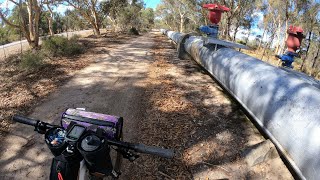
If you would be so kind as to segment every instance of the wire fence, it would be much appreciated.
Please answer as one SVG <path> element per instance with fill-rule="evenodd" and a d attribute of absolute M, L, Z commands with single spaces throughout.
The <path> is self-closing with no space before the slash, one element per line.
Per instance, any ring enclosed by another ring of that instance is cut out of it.
<path fill-rule="evenodd" d="M 22 41 L 20 41 L 8 44 L 1 46 L 0 55 L 0 60 L 2 60 L 13 55 L 17 54 L 21 53 L 20 54 L 29 49 L 28 43 L 24 40 Z"/>

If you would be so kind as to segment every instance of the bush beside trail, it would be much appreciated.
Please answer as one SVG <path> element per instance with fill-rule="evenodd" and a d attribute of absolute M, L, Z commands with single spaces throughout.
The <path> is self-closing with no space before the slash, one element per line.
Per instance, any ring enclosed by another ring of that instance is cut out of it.
<path fill-rule="evenodd" d="M 83 49 L 82 45 L 78 43 L 78 37 L 76 36 L 74 36 L 70 39 L 60 36 L 53 36 L 44 40 L 42 46 L 42 51 L 51 56 L 57 57 L 60 56 L 66 56 L 68 57 L 77 55 L 83 53 Z"/>
<path fill-rule="evenodd" d="M 20 58 L 20 64 L 21 68 L 29 70 L 34 70 L 39 68 L 43 66 L 44 64 L 44 56 L 42 52 L 40 51 L 28 51 L 24 53 L 23 53 Z"/>
<path fill-rule="evenodd" d="M 45 66 L 46 62 L 45 59 L 51 59 L 46 57 L 69 57 L 78 55 L 83 53 L 83 46 L 79 43 L 78 42 L 78 36 L 74 36 L 70 39 L 60 36 L 53 36 L 48 38 L 43 41 L 43 44 L 40 50 L 31 50 L 24 52 L 19 58 L 20 62 L 19 66 L 23 69 L 28 70 L 35 70 Z"/>

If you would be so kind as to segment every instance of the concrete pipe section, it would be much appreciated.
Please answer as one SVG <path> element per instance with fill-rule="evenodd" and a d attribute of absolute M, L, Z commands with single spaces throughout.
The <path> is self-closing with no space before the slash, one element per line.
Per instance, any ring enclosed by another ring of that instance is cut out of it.
<path fill-rule="evenodd" d="M 201 37 L 191 36 L 187 38 L 182 38 L 186 35 L 171 31 L 162 30 L 161 32 L 178 44 L 180 43 L 184 49 L 193 59 L 207 70 L 245 109 L 265 132 L 287 160 L 300 178 L 316 180 L 320 179 L 320 96 L 319 81 L 300 73 L 275 67 L 260 60 L 244 54 L 235 50 L 221 46 L 209 45 L 204 46 Z"/>

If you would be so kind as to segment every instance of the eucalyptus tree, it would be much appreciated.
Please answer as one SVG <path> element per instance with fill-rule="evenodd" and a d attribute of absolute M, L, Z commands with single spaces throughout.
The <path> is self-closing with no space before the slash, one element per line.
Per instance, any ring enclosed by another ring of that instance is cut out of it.
<path fill-rule="evenodd" d="M 197 23 L 197 22 L 194 17 L 194 14 L 198 12 L 196 10 L 197 6 L 197 2 L 193 0 L 162 0 L 160 4 L 157 8 L 157 14 L 162 16 L 163 19 L 168 26 L 171 26 L 181 32 L 185 32 L 187 23 L 185 22 L 190 22 Z"/>
<path fill-rule="evenodd" d="M 105 0 L 100 2 L 100 7 L 102 14 L 102 16 L 110 21 L 114 30 L 118 28 L 119 28 L 119 19 L 120 15 L 128 5 L 129 4 L 127 0 Z"/>
<path fill-rule="evenodd" d="M 44 1 L 34 0 L 10 0 L 8 1 L 14 5 L 13 9 L 11 14 L 9 8 L 2 8 L 0 10 L 0 17 L 5 24 L 13 28 L 20 30 L 23 34 L 27 41 L 30 47 L 34 49 L 39 47 L 39 24 L 43 6 L 44 5 Z M 5 2 L 1 3 L 0 4 L 3 7 Z M 16 18 L 9 18 L 13 16 L 16 15 Z"/>
<path fill-rule="evenodd" d="M 83 18 L 86 19 L 93 29 L 95 35 L 100 35 L 101 17 L 99 13 L 99 1 L 97 0 L 66 0 L 61 2 L 65 2 L 69 5 L 76 9 Z"/>

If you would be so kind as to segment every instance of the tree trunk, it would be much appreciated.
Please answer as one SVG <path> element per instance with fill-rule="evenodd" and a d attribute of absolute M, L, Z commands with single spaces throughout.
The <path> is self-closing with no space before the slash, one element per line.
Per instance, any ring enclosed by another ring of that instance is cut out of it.
<path fill-rule="evenodd" d="M 94 19 L 93 23 L 92 21 L 94 28 L 94 34 L 100 36 L 100 29 L 99 31 L 100 25 L 100 21 L 97 14 L 95 7 L 96 5 L 96 1 L 92 0 L 91 0 L 91 4 L 92 4 L 91 8 L 91 12 L 92 16 Z"/>
<path fill-rule="evenodd" d="M 100 32 L 99 28 L 95 25 L 93 25 L 93 30 L 95 35 L 100 36 L 101 35 Z"/>
<path fill-rule="evenodd" d="M 314 76 L 312 75 L 314 75 L 316 71 L 315 70 L 316 66 L 315 68 L 316 64 L 317 61 L 319 56 L 320 49 L 319 45 L 320 47 L 320 43 L 319 42 L 316 55 L 313 59 L 313 63 L 312 63 L 310 75 Z"/>
<path fill-rule="evenodd" d="M 264 49 L 261 59 L 262 61 L 265 54 L 267 46 L 269 49 L 270 44 L 271 46 L 274 38 L 274 32 L 271 36 L 271 40 L 265 45 Z M 267 58 L 269 58 L 268 56 Z"/>
<path fill-rule="evenodd" d="M 53 19 L 50 17 L 48 17 L 47 20 L 48 20 L 49 30 L 50 36 L 53 36 L 54 34 L 53 28 L 52 23 L 53 25 Z"/>
<path fill-rule="evenodd" d="M 311 42 L 311 38 L 312 30 L 309 32 L 308 44 L 305 57 L 302 62 L 300 69 L 300 71 L 302 71 L 306 60 L 308 56 L 308 52 L 310 47 Z"/>
<path fill-rule="evenodd" d="M 280 47 L 277 52 L 277 54 L 283 54 L 286 46 L 286 42 L 288 35 L 289 34 L 285 33 L 285 36 L 283 39 L 282 43 L 280 43 Z M 288 19 L 286 19 L 285 22 L 285 32 L 287 31 L 288 27 Z M 288 18 L 287 15 L 286 18 Z"/>
<path fill-rule="evenodd" d="M 49 29 L 50 35 L 53 36 L 54 35 L 53 26 L 53 16 L 54 16 L 52 11 L 48 3 L 47 6 L 47 7 L 49 11 L 50 15 L 51 16 L 47 17 Z"/>
<path fill-rule="evenodd" d="M 180 14 L 180 32 L 183 33 L 184 31 L 184 25 L 185 21 L 184 16 L 183 14 Z"/>
<path fill-rule="evenodd" d="M 266 31 L 266 27 L 263 32 L 263 34 L 258 46 L 258 49 L 260 49 L 262 42 Z"/>
<path fill-rule="evenodd" d="M 116 21 L 109 16 L 106 17 L 111 21 L 112 25 L 112 31 L 115 32 L 116 30 Z"/>
<path fill-rule="evenodd" d="M 33 18 L 33 0 L 29 0 L 28 5 L 27 3 L 28 19 L 29 22 L 28 23 L 29 32 L 31 41 L 35 40 L 34 39 L 34 26 L 33 21 L 34 23 Z"/>
<path fill-rule="evenodd" d="M 19 18 L 19 20 L 18 24 L 16 24 L 10 21 L 0 12 L 0 17 L 3 21 L 7 25 L 20 30 L 24 35 L 25 39 L 26 38 L 29 45 L 32 49 L 38 48 L 39 44 L 39 24 L 41 9 L 38 4 L 38 0 L 28 0 L 26 1 L 28 17 L 28 22 L 24 21 L 24 18 Z M 19 11 L 18 17 L 19 15 L 19 17 L 23 16 L 22 10 L 23 6 L 22 1 L 14 3 L 16 4 Z"/>
<path fill-rule="evenodd" d="M 29 0 L 27 4 L 28 16 L 28 30 L 30 41 L 27 42 L 29 42 L 29 46 L 33 49 L 38 48 L 39 44 L 39 23 L 41 10 L 39 6 L 38 7 L 38 2 L 35 0 Z"/>
<path fill-rule="evenodd" d="M 239 26 L 236 26 L 235 31 L 234 29 L 233 41 L 236 42 L 236 35 L 238 31 Z"/>
<path fill-rule="evenodd" d="M 280 16 L 279 18 L 278 27 L 277 38 L 277 42 L 275 52 L 277 53 L 279 49 L 280 45 L 280 41 L 281 37 L 280 39 L 281 32 L 281 28 L 282 26 Z"/>
<path fill-rule="evenodd" d="M 251 32 L 251 28 L 250 27 L 247 38 L 246 39 L 245 45 L 247 45 L 247 43 L 248 43 Z"/>
<path fill-rule="evenodd" d="M 227 19 L 227 25 L 226 32 L 226 36 L 227 40 L 230 40 L 231 39 L 230 36 L 231 20 L 231 17 Z"/>
<path fill-rule="evenodd" d="M 39 30 L 39 25 L 40 19 L 41 9 L 38 5 L 38 3 L 39 2 L 35 1 L 34 8 L 34 35 L 33 34 L 34 38 L 35 48 L 38 48 L 39 46 L 39 35 L 40 37 Z"/>

